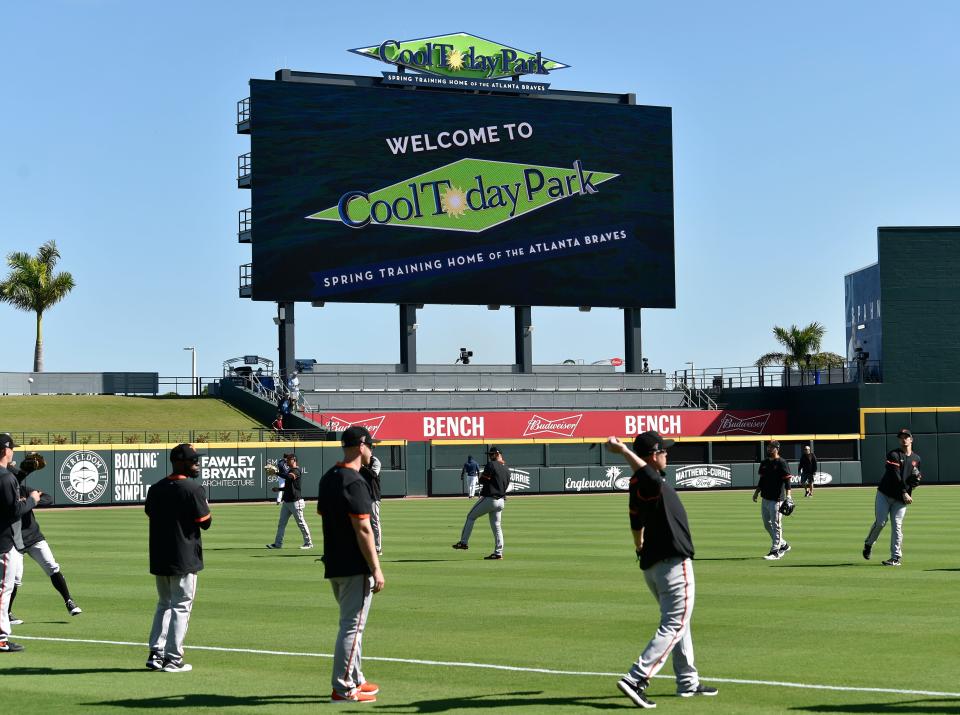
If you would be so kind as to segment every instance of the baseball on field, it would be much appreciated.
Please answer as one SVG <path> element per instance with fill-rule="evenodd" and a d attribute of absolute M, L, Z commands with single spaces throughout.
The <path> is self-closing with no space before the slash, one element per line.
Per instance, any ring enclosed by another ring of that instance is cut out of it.
<path fill-rule="evenodd" d="M 28 381 L 29 383 L 33 383 L 34 382 L 34 378 L 30 377 L 29 376 Z"/>

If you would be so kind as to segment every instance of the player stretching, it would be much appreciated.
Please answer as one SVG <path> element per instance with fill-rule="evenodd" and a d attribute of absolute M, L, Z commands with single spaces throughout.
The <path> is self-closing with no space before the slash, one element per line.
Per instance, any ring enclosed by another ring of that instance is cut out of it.
<path fill-rule="evenodd" d="M 667 449 L 674 444 L 673 440 L 664 440 L 657 432 L 649 431 L 635 437 L 633 452 L 615 437 L 608 438 L 607 450 L 621 454 L 634 473 L 630 481 L 629 516 L 636 553 L 648 587 L 659 603 L 661 616 L 658 629 L 628 673 L 617 682 L 618 688 L 640 708 L 656 708 L 656 703 L 647 697 L 646 690 L 651 680 L 672 653 L 678 696 L 717 696 L 717 689 L 702 685 L 695 667 L 691 630 L 691 620 L 694 603 L 695 585 L 692 561 L 694 550 L 685 510 L 674 488 L 666 483 L 663 475 L 667 462 Z"/>
<path fill-rule="evenodd" d="M 891 555 L 889 559 L 882 562 L 883 566 L 901 566 L 903 536 L 902 525 L 908 505 L 912 503 L 912 490 L 919 485 L 922 476 L 919 470 L 921 459 L 912 449 L 913 439 L 910 431 L 904 427 L 897 434 L 901 447 L 887 453 L 885 472 L 878 487 L 875 502 L 875 520 L 867 536 L 862 553 L 865 559 L 870 559 L 872 548 L 888 520 L 892 517 L 891 538 Z"/>

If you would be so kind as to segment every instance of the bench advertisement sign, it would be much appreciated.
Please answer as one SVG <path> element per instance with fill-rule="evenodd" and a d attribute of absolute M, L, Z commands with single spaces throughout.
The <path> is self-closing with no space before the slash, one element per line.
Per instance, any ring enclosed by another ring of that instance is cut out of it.
<path fill-rule="evenodd" d="M 364 425 L 377 439 L 399 439 L 411 441 L 433 441 L 453 439 L 479 439 L 494 440 L 509 439 L 604 438 L 610 435 L 631 437 L 652 429 L 668 437 L 731 436 L 782 434 L 786 431 L 786 413 L 782 411 L 665 411 L 497 412 L 396 412 L 364 413 L 346 412 L 312 413 L 308 417 L 339 432 L 352 425 Z"/>

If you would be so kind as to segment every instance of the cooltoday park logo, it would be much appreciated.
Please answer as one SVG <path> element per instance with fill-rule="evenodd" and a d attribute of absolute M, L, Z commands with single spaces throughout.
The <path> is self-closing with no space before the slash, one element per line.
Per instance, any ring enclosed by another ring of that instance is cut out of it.
<path fill-rule="evenodd" d="M 378 44 L 349 50 L 354 53 L 392 65 L 411 69 L 421 73 L 448 78 L 483 79 L 494 79 L 531 74 L 546 75 L 553 71 L 568 67 L 568 65 L 543 57 L 541 52 L 530 52 L 511 47 L 470 34 L 464 32 L 418 39 L 406 40 L 387 39 Z"/>
<path fill-rule="evenodd" d="M 372 225 L 409 227 L 478 233 L 559 201 L 575 196 L 590 196 L 599 192 L 598 186 L 619 176 L 619 174 L 586 170 L 579 160 L 572 162 L 572 168 L 555 167 L 465 158 L 452 163 L 374 191 L 350 190 L 342 195 L 337 205 L 307 216 L 311 220 L 338 221 L 354 229 L 362 229 Z"/>

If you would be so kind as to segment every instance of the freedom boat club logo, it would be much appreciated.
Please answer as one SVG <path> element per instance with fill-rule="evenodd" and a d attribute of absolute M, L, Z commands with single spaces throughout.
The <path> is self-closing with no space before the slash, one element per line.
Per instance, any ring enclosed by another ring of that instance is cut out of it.
<path fill-rule="evenodd" d="M 619 176 L 614 173 L 585 170 L 579 160 L 573 162 L 572 169 L 469 158 L 465 158 L 374 191 L 350 190 L 341 195 L 337 205 L 306 216 L 308 220 L 338 221 L 351 228 L 362 229 L 372 225 L 419 228 L 478 233 L 572 196 L 588 196 L 599 192 L 598 186 Z M 462 145 L 470 141 L 470 130 L 457 130 L 450 133 L 442 132 L 435 137 L 438 144 Z M 520 139 L 533 134 L 530 124 L 507 125 Z M 408 136 L 388 143 L 394 153 L 406 152 Z M 496 127 L 486 127 L 485 142 Z"/>
<path fill-rule="evenodd" d="M 59 476 L 61 488 L 67 498 L 77 504 L 90 504 L 99 500 L 106 490 L 108 485 L 108 465 L 96 452 L 81 450 L 72 453 L 66 457 L 61 466 Z"/>
<path fill-rule="evenodd" d="M 555 70 L 566 68 L 566 64 L 544 57 L 540 51 L 534 52 L 525 51 L 463 32 L 403 41 L 388 39 L 378 44 L 350 50 L 351 52 L 401 68 L 432 76 L 455 80 L 492 80 L 531 74 L 546 75 Z"/>

